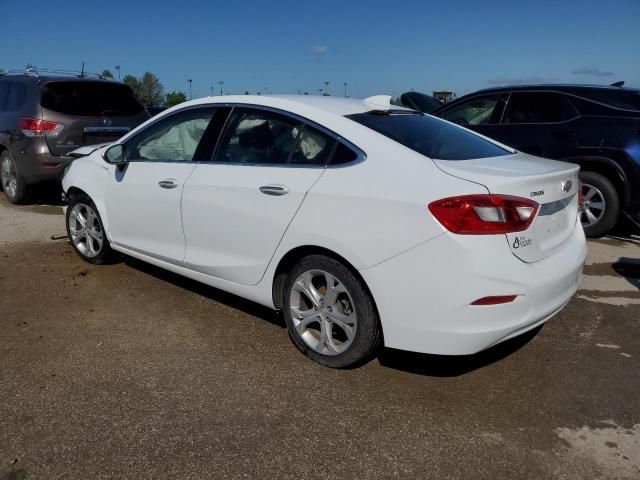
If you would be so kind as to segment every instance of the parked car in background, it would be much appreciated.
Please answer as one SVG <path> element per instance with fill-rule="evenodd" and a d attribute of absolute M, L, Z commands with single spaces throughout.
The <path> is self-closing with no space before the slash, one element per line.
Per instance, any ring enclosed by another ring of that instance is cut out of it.
<path fill-rule="evenodd" d="M 284 312 L 290 336 L 297 347 L 314 361 L 332 367 L 348 367 L 370 358 L 380 344 L 401 349 L 440 354 L 471 354 L 540 326 L 561 309 L 577 290 L 586 254 L 585 236 L 578 220 L 578 166 L 519 153 L 449 122 L 390 104 L 390 96 L 363 100 L 309 96 L 241 96 L 209 97 L 188 102 L 167 110 L 110 146 L 99 148 L 72 163 L 62 182 L 69 203 L 66 216 L 68 234 L 78 255 L 89 263 L 104 263 L 117 251 Z"/>
<path fill-rule="evenodd" d="M 65 72 L 29 69 L 25 71 L 16 71 L 0 74 L 0 183 L 6 197 L 13 203 L 26 202 L 30 186 L 41 182 L 61 179 L 64 170 L 73 158 L 68 153 L 84 145 L 97 144 L 114 141 L 147 119 L 149 115 L 128 86 L 123 84 L 89 77 L 85 74 L 70 74 Z"/>
<path fill-rule="evenodd" d="M 526 85 L 486 89 L 459 98 L 452 102 L 428 111 L 419 107 L 428 95 L 411 92 L 402 95 L 401 99 L 404 105 L 435 115 L 473 130 L 519 150 L 536 156 L 567 161 L 581 166 L 580 176 L 583 186 L 583 207 L 581 221 L 588 236 L 600 236 L 607 233 L 616 223 L 621 210 L 635 215 L 640 212 L 640 90 L 616 86 L 558 85 Z"/>

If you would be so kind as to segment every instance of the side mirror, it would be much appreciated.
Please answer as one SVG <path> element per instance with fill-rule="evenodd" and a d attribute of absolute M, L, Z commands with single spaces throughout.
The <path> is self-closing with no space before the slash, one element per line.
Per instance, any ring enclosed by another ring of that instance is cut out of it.
<path fill-rule="evenodd" d="M 103 156 L 104 159 L 107 163 L 119 166 L 123 166 L 126 162 L 123 145 L 119 144 L 115 144 L 107 148 Z"/>

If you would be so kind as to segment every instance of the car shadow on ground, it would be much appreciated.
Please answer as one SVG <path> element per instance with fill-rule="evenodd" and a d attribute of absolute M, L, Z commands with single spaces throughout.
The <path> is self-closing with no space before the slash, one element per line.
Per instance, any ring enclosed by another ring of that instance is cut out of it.
<path fill-rule="evenodd" d="M 438 377 L 456 377 L 480 369 L 503 359 L 519 350 L 533 339 L 541 331 L 542 325 L 513 339 L 508 340 L 488 349 L 473 355 L 452 356 L 425 354 L 386 348 L 381 349 L 378 355 L 379 362 L 382 366 L 415 374 Z"/>
<path fill-rule="evenodd" d="M 446 377 L 459 376 L 484 367 L 505 358 L 521 348 L 537 335 L 542 327 L 538 327 L 531 331 L 474 355 L 460 356 L 452 356 L 421 354 L 388 348 L 381 348 L 378 354 L 379 363 L 385 367 L 427 376 Z M 128 266 L 158 279 L 238 310 L 266 321 L 281 328 L 287 328 L 281 313 L 243 298 L 204 284 L 130 257 L 124 257 L 124 263 Z"/>
<path fill-rule="evenodd" d="M 164 282 L 167 282 L 196 294 L 246 313 L 247 314 L 259 318 L 282 328 L 286 328 L 286 324 L 280 313 L 251 301 L 230 293 L 228 293 L 216 288 L 180 275 L 131 257 L 126 256 L 123 260 L 126 265 L 139 271 L 152 276 Z"/>
<path fill-rule="evenodd" d="M 636 258 L 620 257 L 616 262 L 611 265 L 614 271 L 623 277 L 632 285 L 636 288 L 640 290 L 640 259 Z"/>

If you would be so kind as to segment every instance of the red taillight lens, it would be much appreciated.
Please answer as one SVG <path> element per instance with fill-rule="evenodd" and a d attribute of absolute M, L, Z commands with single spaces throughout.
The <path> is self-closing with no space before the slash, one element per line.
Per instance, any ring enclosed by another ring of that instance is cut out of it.
<path fill-rule="evenodd" d="M 479 194 L 446 198 L 430 203 L 427 208 L 441 224 L 450 231 L 457 234 L 502 234 L 526 230 L 532 222 L 539 207 L 538 203 L 528 199 L 506 195 L 486 194 Z"/>
<path fill-rule="evenodd" d="M 471 305 L 479 306 L 488 305 L 494 305 L 508 303 L 513 302 L 517 297 L 517 295 L 506 295 L 504 296 L 494 296 L 484 297 L 477 300 L 471 303 Z"/>
<path fill-rule="evenodd" d="M 64 126 L 58 123 L 42 120 L 21 118 L 18 122 L 19 127 L 26 136 L 40 136 L 47 135 L 56 136 L 61 132 Z"/>

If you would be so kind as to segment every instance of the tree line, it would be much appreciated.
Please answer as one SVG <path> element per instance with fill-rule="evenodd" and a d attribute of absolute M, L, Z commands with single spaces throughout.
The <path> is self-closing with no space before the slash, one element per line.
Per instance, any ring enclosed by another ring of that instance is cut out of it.
<path fill-rule="evenodd" d="M 156 75 L 151 72 L 145 72 L 142 76 L 138 77 L 128 74 L 122 78 L 122 82 L 130 87 L 143 104 L 147 106 L 163 106 L 170 107 L 186 101 L 186 96 L 183 92 L 177 91 L 172 91 L 165 94 L 164 87 Z M 116 80 L 113 73 L 107 69 L 102 71 L 100 75 L 106 79 Z"/>

